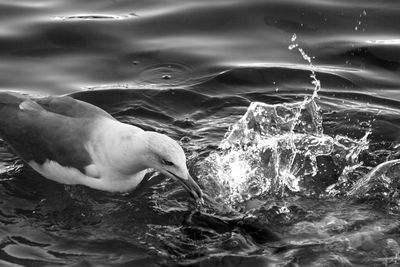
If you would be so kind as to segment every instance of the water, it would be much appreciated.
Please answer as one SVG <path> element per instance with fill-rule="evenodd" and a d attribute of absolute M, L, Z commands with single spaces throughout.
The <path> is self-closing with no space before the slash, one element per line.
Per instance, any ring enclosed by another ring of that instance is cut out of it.
<path fill-rule="evenodd" d="M 180 185 L 156 173 L 148 173 L 153 178 L 133 192 L 126 194 L 111 194 L 77 186 L 65 186 L 44 179 L 27 167 L 0 142 L 0 266 L 191 266 L 398 266 L 400 253 L 398 184 L 400 111 L 399 79 L 400 7 L 397 1 L 258 1 L 219 0 L 215 1 L 5 1 L 0 4 L 0 65 L 1 89 L 18 91 L 36 96 L 69 94 L 104 108 L 119 120 L 150 130 L 163 132 L 180 141 L 186 152 L 190 171 L 208 196 L 203 205 L 194 203 Z"/>

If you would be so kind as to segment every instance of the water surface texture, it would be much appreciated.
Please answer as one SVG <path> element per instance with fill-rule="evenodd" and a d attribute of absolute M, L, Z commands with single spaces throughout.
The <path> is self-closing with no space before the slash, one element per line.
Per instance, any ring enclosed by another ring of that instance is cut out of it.
<path fill-rule="evenodd" d="M 65 186 L 45 179 L 28 167 L 0 141 L 0 266 L 399 266 L 400 262 L 400 181 L 400 93 L 400 3 L 396 0 L 315 1 L 273 0 L 160 1 L 156 0 L 130 1 L 123 0 L 71 1 L 50 0 L 22 1 L 3 0 L 0 4 L 0 90 L 12 90 L 35 96 L 67 94 L 102 107 L 121 121 L 167 134 L 179 141 L 186 152 L 190 171 L 208 196 L 203 204 L 195 203 L 180 185 L 152 171 L 148 175 L 149 179 L 132 193 L 112 194 L 89 189 L 82 186 Z"/>

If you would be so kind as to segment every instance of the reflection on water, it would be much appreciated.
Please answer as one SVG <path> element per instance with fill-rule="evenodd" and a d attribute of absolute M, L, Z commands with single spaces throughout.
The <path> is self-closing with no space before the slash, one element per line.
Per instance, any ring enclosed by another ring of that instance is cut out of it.
<path fill-rule="evenodd" d="M 35 95 L 57 95 L 75 92 L 72 96 L 102 107 L 120 120 L 146 129 L 163 132 L 180 141 L 188 156 L 190 171 L 207 194 L 203 205 L 196 205 L 179 185 L 159 174 L 150 172 L 145 183 L 133 192 L 123 195 L 106 193 L 78 186 L 65 186 L 44 179 L 27 167 L 9 150 L 4 142 L 0 142 L 0 265 L 43 266 L 220 266 L 398 266 L 400 252 L 398 187 L 399 129 L 399 29 L 400 21 L 396 1 L 267 1 L 237 1 L 233 0 L 205 1 L 53 1 L 6 1 L 0 4 L 0 65 L 2 89 L 22 91 Z"/>
<path fill-rule="evenodd" d="M 360 84 L 365 89 L 395 88 L 397 81 L 393 68 L 398 67 L 398 46 L 391 42 L 384 44 L 378 40 L 397 40 L 399 19 L 394 9 L 390 7 L 391 0 L 379 5 L 371 1 L 353 3 L 350 8 L 346 2 L 312 1 L 293 2 L 289 1 L 272 2 L 258 1 L 219 1 L 211 2 L 187 1 L 171 1 L 167 4 L 161 1 L 147 1 L 131 3 L 127 1 L 68 2 L 43 0 L 33 3 L 24 1 L 16 3 L 8 1 L 0 5 L 2 11 L 0 31 L 2 38 L 0 53 L 3 87 L 16 90 L 35 91 L 60 94 L 91 86 L 127 84 L 133 86 L 153 64 L 156 70 L 159 64 L 182 64 L 192 70 L 187 77 L 195 78 L 222 71 L 238 66 L 250 66 L 254 64 L 272 63 L 276 66 L 283 64 L 297 65 L 303 63 L 297 54 L 287 52 L 288 41 L 295 32 L 304 50 L 312 52 L 316 66 L 337 67 L 331 71 Z M 339 72 L 341 68 L 359 69 L 357 75 Z M 160 79 L 155 70 L 153 78 L 145 74 L 146 80 Z M 361 26 L 365 31 L 354 29 Z M 18 74 L 19 79 L 13 79 Z"/>

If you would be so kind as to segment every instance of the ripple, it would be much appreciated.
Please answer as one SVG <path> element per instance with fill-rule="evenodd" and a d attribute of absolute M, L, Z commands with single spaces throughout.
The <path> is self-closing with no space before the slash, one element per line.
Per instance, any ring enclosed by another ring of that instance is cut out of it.
<path fill-rule="evenodd" d="M 237 67 L 244 68 L 276 68 L 302 70 L 309 71 L 313 70 L 319 72 L 330 73 L 343 72 L 354 73 L 358 72 L 362 72 L 362 70 L 356 68 L 352 68 L 340 66 L 324 65 L 312 66 L 303 64 L 281 63 L 244 63 L 240 64 L 237 64 Z"/>
<path fill-rule="evenodd" d="M 146 83 L 162 85 L 179 85 L 191 80 L 191 76 L 193 72 L 192 68 L 188 66 L 181 63 L 160 63 L 162 64 L 157 64 L 149 66 L 143 70 L 140 74 L 140 81 Z"/>
<path fill-rule="evenodd" d="M 400 45 L 400 39 L 383 39 L 379 40 L 366 40 L 366 43 L 380 45 Z"/>
<path fill-rule="evenodd" d="M 133 17 L 137 17 L 138 16 L 134 13 L 130 13 L 126 15 L 118 15 L 98 14 L 81 14 L 77 15 L 61 16 L 56 16 L 52 18 L 55 20 L 120 20 L 129 19 Z"/>
<path fill-rule="evenodd" d="M 10 256 L 19 259 L 29 259 L 38 261 L 42 261 L 57 260 L 57 258 L 51 254 L 40 248 L 23 245 L 16 245 L 12 244 L 5 247 L 4 250 L 5 253 Z"/>

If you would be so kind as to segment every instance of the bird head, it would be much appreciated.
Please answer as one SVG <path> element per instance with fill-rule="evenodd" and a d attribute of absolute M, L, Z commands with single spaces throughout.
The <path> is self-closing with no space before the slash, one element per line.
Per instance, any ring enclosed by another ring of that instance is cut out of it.
<path fill-rule="evenodd" d="M 166 135 L 154 132 L 146 132 L 147 141 L 147 145 L 150 151 L 146 164 L 151 168 L 155 169 L 181 183 L 181 184 L 190 194 L 190 195 L 196 199 L 201 199 L 203 194 L 200 188 L 191 176 L 187 168 L 185 154 L 181 146 L 174 140 Z"/>

